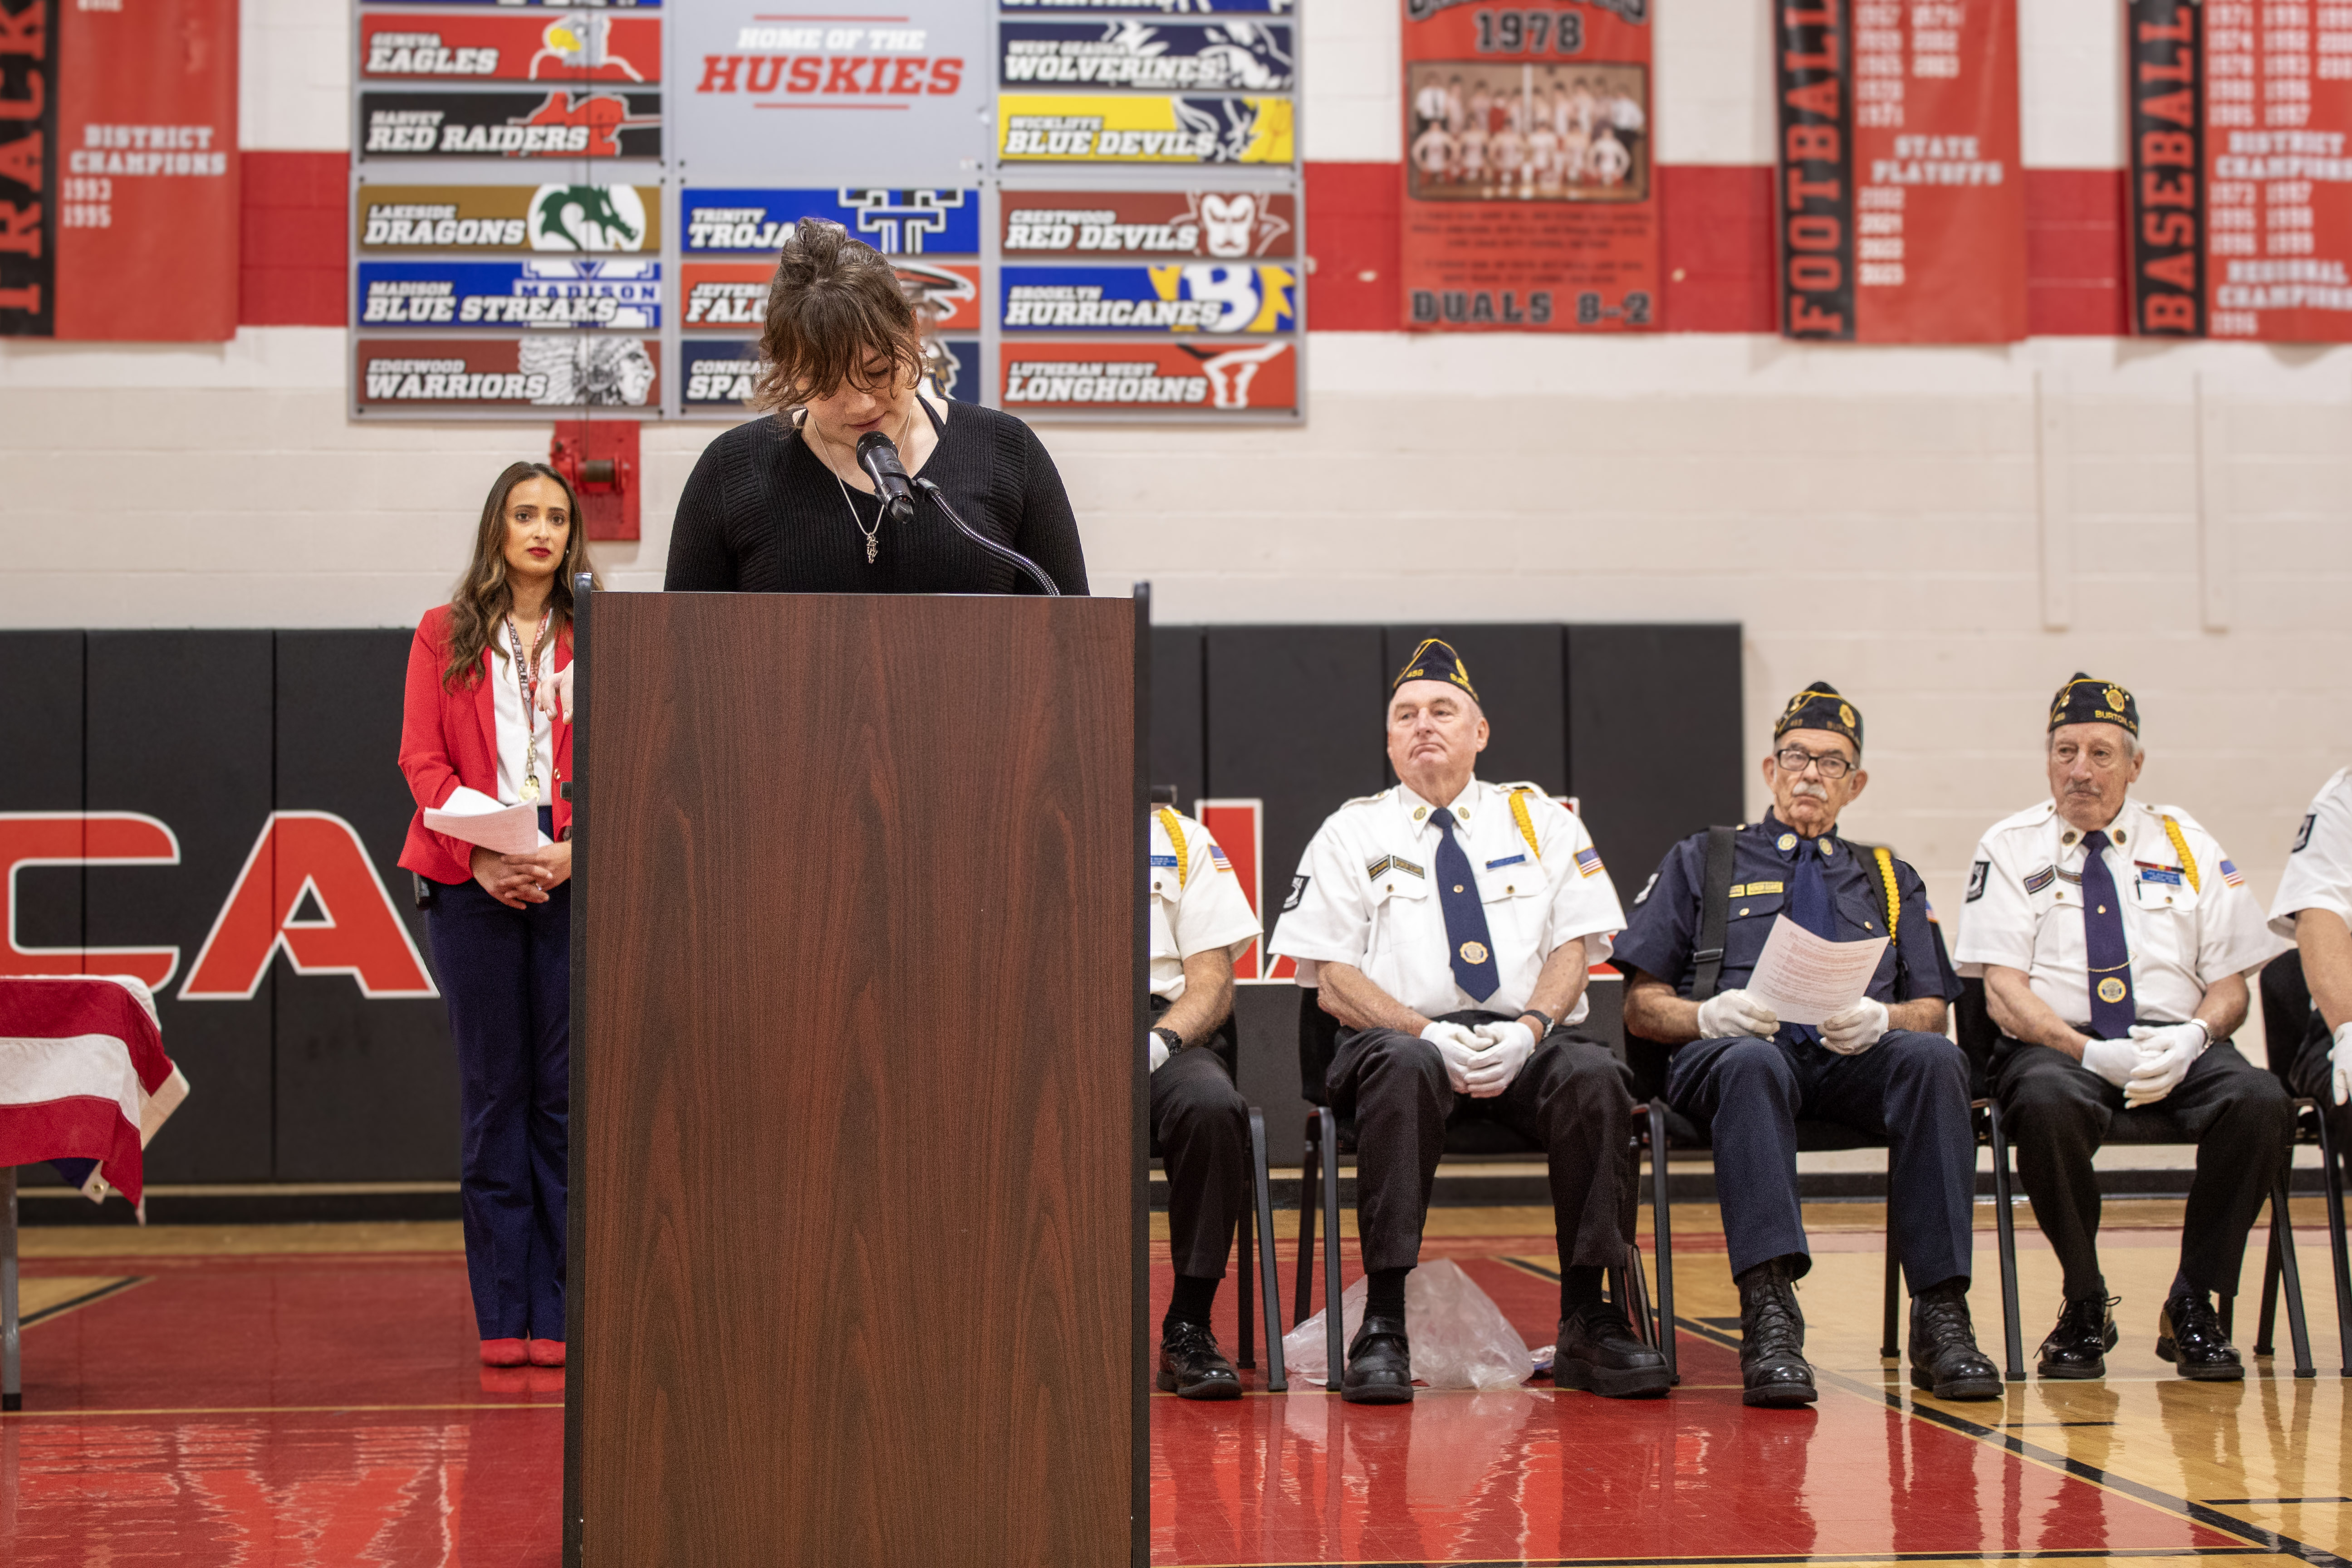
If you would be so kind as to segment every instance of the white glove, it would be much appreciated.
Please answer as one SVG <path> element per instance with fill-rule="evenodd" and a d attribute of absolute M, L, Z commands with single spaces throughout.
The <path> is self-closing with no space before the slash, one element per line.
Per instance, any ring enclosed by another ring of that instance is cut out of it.
<path fill-rule="evenodd" d="M 2126 1087 L 2132 1073 L 2140 1062 L 2139 1042 L 2132 1039 L 2118 1040 L 2093 1040 L 2085 1042 L 2082 1058 L 2083 1065 L 2117 1087 Z"/>
<path fill-rule="evenodd" d="M 1821 1040 L 1828 1049 L 1843 1055 L 1858 1054 L 1877 1043 L 1888 1029 L 1889 1013 L 1885 1005 L 1865 996 L 1852 1007 L 1827 1017 L 1820 1027 Z"/>
<path fill-rule="evenodd" d="M 2124 1086 L 2128 1107 L 2137 1108 L 2161 1101 L 2181 1082 L 2189 1067 L 2210 1042 L 2203 1025 L 2192 1022 L 2161 1027 L 2136 1026 L 2129 1031 L 2140 1056 Z"/>
<path fill-rule="evenodd" d="M 1479 1061 L 1487 1045 L 1468 1026 L 1434 1020 L 1423 1029 L 1420 1037 L 1436 1047 L 1444 1059 L 1450 1083 L 1456 1092 L 1467 1092 L 1467 1074 Z"/>
<path fill-rule="evenodd" d="M 2333 1096 L 2335 1103 L 2340 1105 L 2352 1100 L 2352 1020 L 2334 1030 L 2330 1059 L 2333 1069 Z"/>
<path fill-rule="evenodd" d="M 1475 1031 L 1482 1044 L 1482 1052 L 1466 1078 L 1466 1092 L 1474 1098 L 1494 1098 L 1505 1092 L 1529 1059 L 1537 1042 L 1533 1030 L 1522 1021 L 1516 1020 L 1507 1023 L 1482 1025 Z"/>
<path fill-rule="evenodd" d="M 1779 1020 L 1773 1011 L 1742 989 L 1723 990 L 1699 1005 L 1697 1021 L 1699 1038 L 1706 1040 L 1746 1037 L 1770 1040 L 1779 1030 Z"/>
<path fill-rule="evenodd" d="M 567 665 L 539 682 L 534 699 L 535 709 L 556 722 L 570 722 L 572 708 L 573 666 Z"/>
<path fill-rule="evenodd" d="M 1147 1032 L 1146 1040 L 1150 1070 L 1155 1072 L 1170 1059 L 1170 1050 L 1162 1038 L 1156 1032 Z"/>

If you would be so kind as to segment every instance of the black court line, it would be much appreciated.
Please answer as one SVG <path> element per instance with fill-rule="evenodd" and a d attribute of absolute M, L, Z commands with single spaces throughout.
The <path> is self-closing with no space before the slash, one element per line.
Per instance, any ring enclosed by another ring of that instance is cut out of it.
<path fill-rule="evenodd" d="M 2352 1503 L 2352 1496 L 2334 1496 L 2284 1497 L 2268 1498 L 2211 1499 L 2200 1500 L 2209 1504 L 2234 1506 L 2284 1504 L 2336 1504 Z"/>
<path fill-rule="evenodd" d="M 149 1277 L 131 1277 L 110 1281 L 98 1288 L 20 1318 L 20 1329 L 28 1329 L 147 1282 Z"/>
<path fill-rule="evenodd" d="M 1861 1554 L 1729 1555 L 1467 1560 L 1447 1560 L 1443 1568 L 1680 1568 L 1686 1564 L 1744 1564 L 1765 1568 L 1777 1564 L 1863 1564 L 1886 1563 L 1956 1563 L 2105 1559 L 2120 1554 L 2102 1549 L 2060 1549 L 1949 1552 L 1901 1552 Z M 1215 1568 L 1437 1568 L 1436 1564 L 1407 1563 L 1394 1560 L 1311 1561 L 1212 1565 Z M 2267 1554 L 2263 1548 L 2252 1547 L 2155 1549 L 2121 1554 L 2135 1558 L 2203 1558 Z"/>
<path fill-rule="evenodd" d="M 1995 1424 L 2003 1427 L 2112 1427 L 2118 1424 L 2115 1421 L 2006 1421 Z"/>

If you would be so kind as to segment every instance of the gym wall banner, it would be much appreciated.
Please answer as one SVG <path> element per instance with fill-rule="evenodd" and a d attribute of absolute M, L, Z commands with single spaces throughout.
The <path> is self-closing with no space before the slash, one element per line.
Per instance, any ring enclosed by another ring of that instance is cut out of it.
<path fill-rule="evenodd" d="M 56 0 L 0 0 L 0 335 L 110 341 L 221 341 L 235 336 L 238 287 L 237 9 L 236 0 L 142 0 L 126 9 L 100 10 Z"/>
<path fill-rule="evenodd" d="M 1482 6 L 1441 0 L 1402 0 L 1404 131 L 1402 254 L 1403 327 L 1415 330 L 1623 330 L 1658 328 L 1659 221 L 1654 162 L 1651 0 L 1555 0 L 1545 5 Z"/>
<path fill-rule="evenodd" d="M 2015 0 L 1805 0 L 1778 11 L 1776 76 L 1780 136 L 1778 235 L 1780 332 L 1790 339 L 1867 342 L 1995 342 L 2026 336 L 2026 284 Z"/>

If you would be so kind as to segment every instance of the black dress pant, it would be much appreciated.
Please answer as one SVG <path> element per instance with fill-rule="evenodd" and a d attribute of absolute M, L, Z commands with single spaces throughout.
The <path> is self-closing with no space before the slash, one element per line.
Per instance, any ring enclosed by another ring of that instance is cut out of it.
<path fill-rule="evenodd" d="M 2118 1117 L 2163 1117 L 2199 1147 L 2184 1221 L 2180 1269 L 2192 1285 L 2225 1295 L 2236 1294 L 2247 1235 L 2288 1155 L 2293 1131 L 2289 1098 L 2275 1074 L 2250 1064 L 2228 1040 L 2216 1043 L 2201 1055 L 2168 1095 L 2149 1108 L 2128 1110 L 2123 1091 L 2056 1049 L 2005 1040 L 1996 1072 L 1996 1092 L 2034 1217 L 2063 1263 L 2065 1295 L 2077 1300 L 2106 1293 L 2095 1243 L 2102 1206 L 2091 1159 Z"/>
<path fill-rule="evenodd" d="M 2314 1100 L 2327 1121 L 2327 1129 L 2337 1159 L 2352 1166 L 2352 1103 L 2336 1104 L 2333 1092 L 2332 1033 L 2326 1026 L 2323 1016 L 2315 1009 L 2311 1014 L 2309 1030 L 2286 1075 L 2294 1093 Z"/>
<path fill-rule="evenodd" d="M 1356 1123 L 1359 1228 L 1367 1271 L 1415 1266 L 1447 1126 L 1457 1120 L 1490 1119 L 1544 1148 L 1547 1157 L 1562 1266 L 1622 1267 L 1633 1237 L 1635 1186 L 1631 1142 L 1633 1102 L 1630 1072 L 1605 1047 L 1554 1030 L 1500 1096 L 1476 1099 L 1453 1091 L 1438 1048 L 1415 1035 L 1377 1029 L 1342 1032 L 1326 1079 L 1332 1109 Z M 1486 1012 L 1463 1012 L 1444 1020 L 1472 1025 L 1505 1020 Z"/>
<path fill-rule="evenodd" d="M 1212 1050 L 1197 1047 L 1177 1052 L 1150 1075 L 1150 1131 L 1154 1152 L 1161 1156 L 1168 1182 L 1171 1259 L 1175 1273 L 1196 1278 L 1223 1278 L 1241 1207 L 1247 1200 L 1248 1112 L 1222 1060 Z"/>

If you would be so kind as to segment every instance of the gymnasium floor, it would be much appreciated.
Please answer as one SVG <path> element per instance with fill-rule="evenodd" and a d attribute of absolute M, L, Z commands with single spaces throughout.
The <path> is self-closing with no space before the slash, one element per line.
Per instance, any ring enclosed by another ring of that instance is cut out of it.
<path fill-rule="evenodd" d="M 1153 1399 L 1153 1560 L 1156 1563 L 1887 1562 L 2021 1556 L 2231 1557 L 2341 1564 L 2352 1552 L 2352 1434 L 2317 1213 L 2296 1212 L 2319 1379 L 2297 1382 L 2263 1361 L 2245 1384 L 2192 1385 L 2169 1377 L 2151 1352 L 2157 1297 L 2173 1268 L 2178 1204 L 2110 1201 L 2105 1251 L 2126 1336 L 2104 1384 L 2014 1385 L 2003 1405 L 1944 1406 L 1918 1397 L 1876 1357 L 1883 1214 L 1870 1204 L 1811 1208 L 1817 1266 L 1801 1289 L 1824 1396 L 1811 1412 L 1750 1412 L 1738 1404 L 1734 1295 L 1710 1206 L 1676 1207 L 1683 1385 L 1667 1400 L 1626 1405 L 1534 1385 L 1497 1395 L 1426 1394 L 1410 1407 L 1355 1408 L 1317 1390 L 1212 1406 Z M 554 1564 L 561 1487 L 562 1375 L 478 1368 L 454 1225 L 26 1230 L 26 1413 L 0 1418 L 0 1562 L 16 1568 L 58 1565 Z M 1453 1209 L 1435 1212 L 1429 1254 L 1456 1259 L 1534 1344 L 1549 1339 L 1556 1310 L 1552 1247 L 1539 1209 Z M 2028 1354 L 2055 1307 L 2055 1266 L 2028 1226 L 2021 1232 Z M 1998 1354 L 1997 1280 L 1987 1229 L 1979 1256 L 1980 1339 Z M 1155 1243 L 1155 1286 L 1168 1289 L 1165 1239 Z M 1218 1301 L 1233 1345 L 1231 1283 Z M 2252 1340 L 2250 1288 L 2239 1343 Z"/>

